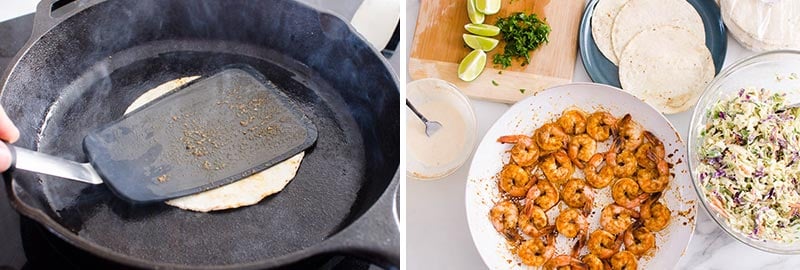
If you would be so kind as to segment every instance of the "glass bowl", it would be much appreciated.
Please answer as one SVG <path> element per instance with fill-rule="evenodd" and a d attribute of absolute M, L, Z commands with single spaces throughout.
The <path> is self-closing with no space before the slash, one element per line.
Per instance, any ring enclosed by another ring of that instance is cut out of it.
<path fill-rule="evenodd" d="M 430 137 L 424 136 L 424 124 L 410 109 L 406 108 L 406 169 L 407 175 L 419 180 L 433 180 L 442 178 L 451 174 L 461 167 L 471 155 L 477 140 L 476 118 L 469 99 L 454 85 L 446 81 L 432 78 L 413 81 L 407 84 L 406 91 L 407 99 L 426 117 L 432 121 L 437 121 L 442 124 L 442 128 Z"/>
<path fill-rule="evenodd" d="M 743 233 L 729 226 L 726 219 L 715 208 L 711 207 L 701 184 L 697 168 L 700 163 L 699 157 L 700 133 L 705 127 L 708 109 L 719 100 L 733 97 L 742 88 L 752 87 L 769 89 L 771 93 L 787 93 L 787 105 L 800 101 L 800 78 L 796 78 L 800 71 L 800 51 L 788 51 L 784 50 L 762 53 L 739 61 L 724 69 L 715 79 L 711 81 L 699 100 L 693 112 L 689 133 L 688 144 L 689 165 L 694 186 L 702 205 L 708 212 L 714 221 L 728 234 L 744 244 L 763 251 L 779 254 L 800 254 L 800 247 L 799 243 L 790 244 L 767 240 L 761 240 Z"/>

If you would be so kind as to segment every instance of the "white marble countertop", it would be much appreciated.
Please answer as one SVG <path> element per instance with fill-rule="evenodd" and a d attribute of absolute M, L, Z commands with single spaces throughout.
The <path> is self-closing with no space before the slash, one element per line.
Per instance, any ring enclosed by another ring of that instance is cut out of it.
<path fill-rule="evenodd" d="M 439 180 L 426 182 L 408 179 L 406 187 L 406 269 L 485 269 L 486 267 L 473 244 L 468 228 L 464 203 L 464 193 L 471 157 L 463 167 L 448 177 Z M 775 255 L 757 250 L 740 243 L 723 232 L 708 215 L 704 208 L 698 204 L 697 224 L 694 235 L 685 254 L 677 264 L 676 269 L 800 269 L 800 256 Z M 477 117 L 479 139 L 483 136 L 491 125 L 508 109 L 508 105 L 472 99 L 472 103 Z M 419 8 L 419 0 L 407 0 L 406 30 L 407 36 L 406 44 L 410 51 Z M 743 48 L 734 40 L 729 37 L 725 66 L 754 53 Z M 683 138 L 687 138 L 691 111 L 667 116 L 680 133 Z M 579 57 L 576 63 L 573 81 L 578 82 L 590 82 Z"/>

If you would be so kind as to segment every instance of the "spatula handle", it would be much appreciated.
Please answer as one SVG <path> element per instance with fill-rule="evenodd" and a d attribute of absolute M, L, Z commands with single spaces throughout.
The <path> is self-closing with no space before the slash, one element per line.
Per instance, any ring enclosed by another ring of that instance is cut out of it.
<path fill-rule="evenodd" d="M 100 184 L 104 182 L 89 163 L 80 163 L 49 155 L 23 148 L 17 147 L 3 142 L 11 153 L 11 165 L 9 169 L 16 169 L 45 174 L 92 184 Z"/>

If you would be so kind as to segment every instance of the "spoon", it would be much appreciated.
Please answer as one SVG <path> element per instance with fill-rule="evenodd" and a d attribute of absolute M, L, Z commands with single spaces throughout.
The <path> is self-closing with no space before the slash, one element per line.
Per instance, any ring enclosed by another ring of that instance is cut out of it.
<path fill-rule="evenodd" d="M 430 121 L 424 116 L 411 104 L 409 100 L 406 100 L 406 104 L 416 115 L 425 125 L 425 132 L 428 137 L 431 137 L 435 132 L 439 130 L 443 126 L 438 122 L 434 121 Z"/>

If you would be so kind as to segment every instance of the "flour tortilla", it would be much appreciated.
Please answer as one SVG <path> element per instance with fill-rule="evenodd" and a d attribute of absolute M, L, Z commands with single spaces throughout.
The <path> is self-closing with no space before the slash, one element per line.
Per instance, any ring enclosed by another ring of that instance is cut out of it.
<path fill-rule="evenodd" d="M 762 51 L 784 49 L 800 49 L 800 2 L 793 0 L 773 0 L 769 1 L 759 0 L 724 0 L 720 2 L 723 20 L 734 38 L 747 48 L 756 51 Z"/>
<path fill-rule="evenodd" d="M 634 37 L 625 49 L 620 59 L 619 74 L 621 84 L 624 89 L 662 112 L 668 114 L 677 113 L 687 110 L 694 105 L 705 88 L 713 78 L 715 73 L 714 65 L 710 52 L 704 43 L 691 38 L 690 30 L 684 28 L 672 26 L 663 26 L 643 31 Z"/>
<path fill-rule="evenodd" d="M 642 31 L 664 25 L 671 25 L 685 28 L 689 31 L 688 36 L 704 42 L 705 36 L 704 25 L 700 16 L 691 4 L 684 0 L 629 0 L 622 8 L 615 19 L 612 31 L 612 44 L 616 55 L 619 59 L 623 53 L 623 50 L 632 39 L 636 35 Z"/>
<path fill-rule="evenodd" d="M 611 35 L 614 21 L 617 15 L 622 8 L 629 0 L 600 0 L 595 7 L 591 22 L 592 36 L 597 47 L 606 58 L 616 65 L 618 65 L 618 58 L 614 52 Z"/>
<path fill-rule="evenodd" d="M 264 198 L 280 191 L 294 178 L 304 155 L 304 151 L 265 170 L 235 182 L 207 191 L 166 201 L 166 204 L 186 210 L 205 212 L 229 209 L 256 204 Z M 198 76 L 180 78 L 163 84 L 146 92 L 136 99 L 126 110 L 126 114 L 175 89 L 200 77 Z"/>

